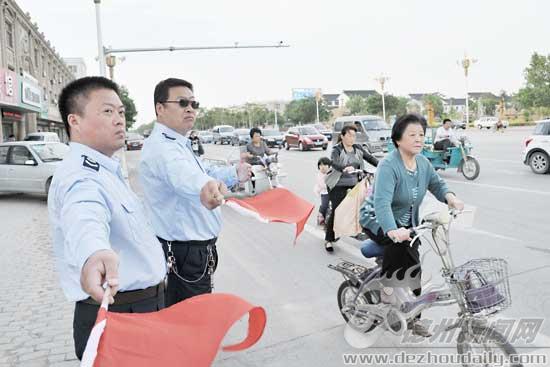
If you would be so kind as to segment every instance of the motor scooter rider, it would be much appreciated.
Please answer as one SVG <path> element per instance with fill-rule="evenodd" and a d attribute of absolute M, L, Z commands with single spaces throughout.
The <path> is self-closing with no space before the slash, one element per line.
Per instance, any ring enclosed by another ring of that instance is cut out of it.
<path fill-rule="evenodd" d="M 273 152 L 262 139 L 262 132 L 260 128 L 254 126 L 250 131 L 251 142 L 246 145 L 246 156 L 247 162 L 253 166 L 252 176 L 255 177 L 254 170 L 255 172 L 254 166 L 261 166 L 265 169 L 270 169 L 270 164 L 277 162 L 277 152 Z M 276 176 L 274 177 L 275 185 L 273 186 L 279 187 L 280 185 Z M 255 193 L 255 179 L 252 180 L 253 193 Z M 276 157 L 269 157 L 273 155 Z"/>

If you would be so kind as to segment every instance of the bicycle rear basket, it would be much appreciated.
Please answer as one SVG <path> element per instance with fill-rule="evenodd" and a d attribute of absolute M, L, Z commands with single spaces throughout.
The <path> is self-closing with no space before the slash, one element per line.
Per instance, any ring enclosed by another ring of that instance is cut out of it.
<path fill-rule="evenodd" d="M 471 260 L 462 265 L 457 267 L 454 271 L 451 278 L 456 282 L 463 293 L 466 306 L 469 311 L 474 314 L 482 312 L 489 314 L 499 312 L 507 308 L 511 305 L 511 296 L 508 275 L 508 264 L 505 259 L 493 258 L 482 258 Z"/>

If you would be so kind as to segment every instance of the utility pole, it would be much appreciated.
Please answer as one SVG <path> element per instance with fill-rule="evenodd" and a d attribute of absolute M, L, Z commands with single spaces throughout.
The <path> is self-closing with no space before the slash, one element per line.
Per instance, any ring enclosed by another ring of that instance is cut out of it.
<path fill-rule="evenodd" d="M 318 88 L 315 95 L 316 107 L 316 123 L 318 124 L 320 123 L 319 112 L 319 103 L 321 99 L 321 90 L 319 89 Z"/>
<path fill-rule="evenodd" d="M 382 100 L 383 116 L 383 120 L 386 121 L 385 102 L 385 91 L 384 87 L 387 80 L 388 81 L 390 79 L 389 77 L 382 75 L 374 79 L 380 84 L 382 95 Z"/>
<path fill-rule="evenodd" d="M 96 26 L 97 34 L 98 52 L 99 70 L 99 74 L 104 77 L 106 76 L 105 59 L 104 49 L 103 44 L 102 38 L 101 25 L 100 6 L 101 0 L 94 0 L 96 13 Z"/>
<path fill-rule="evenodd" d="M 466 127 L 469 127 L 469 94 L 468 77 L 469 69 L 471 65 L 477 62 L 477 59 L 473 59 L 468 57 L 465 52 L 465 54 L 464 59 L 457 62 L 464 70 L 465 79 L 466 95 Z"/>

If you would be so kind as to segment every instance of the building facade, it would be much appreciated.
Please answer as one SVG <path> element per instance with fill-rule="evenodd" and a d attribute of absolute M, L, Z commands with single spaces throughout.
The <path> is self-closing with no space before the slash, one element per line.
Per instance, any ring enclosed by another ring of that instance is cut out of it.
<path fill-rule="evenodd" d="M 87 76 L 87 70 L 86 65 L 83 58 L 63 58 L 63 60 L 67 66 L 69 70 L 74 76 L 77 79 Z"/>
<path fill-rule="evenodd" d="M 32 23 L 30 14 L 25 12 L 12 0 L 4 0 L 0 6 L 0 126 L 0 142 L 6 140 L 10 135 L 14 135 L 17 140 L 22 140 L 29 132 L 44 131 L 56 132 L 62 141 L 68 141 L 61 117 L 58 111 L 58 99 L 62 88 L 69 82 L 74 79 L 74 75 L 50 43 L 39 30 L 36 23 Z"/>

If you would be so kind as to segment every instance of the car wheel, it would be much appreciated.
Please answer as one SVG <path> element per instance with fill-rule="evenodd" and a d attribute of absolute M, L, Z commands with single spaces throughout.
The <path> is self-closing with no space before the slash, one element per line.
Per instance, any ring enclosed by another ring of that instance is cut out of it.
<path fill-rule="evenodd" d="M 481 131 L 482 127 L 483 129 L 482 125 L 478 125 L 478 127 Z"/>
<path fill-rule="evenodd" d="M 286 143 L 284 145 L 286 150 L 288 151 L 290 148 L 290 146 L 288 142 L 284 142 Z"/>
<path fill-rule="evenodd" d="M 303 142 L 299 142 L 299 150 L 304 151 L 305 151 L 305 149 L 302 143 Z"/>
<path fill-rule="evenodd" d="M 328 146 L 329 145 L 325 145 L 321 148 L 324 150 L 327 150 Z"/>
<path fill-rule="evenodd" d="M 539 151 L 531 154 L 529 160 L 529 164 L 533 172 L 539 174 L 544 174 L 549 172 L 550 166 L 550 160 L 548 154 Z"/>

